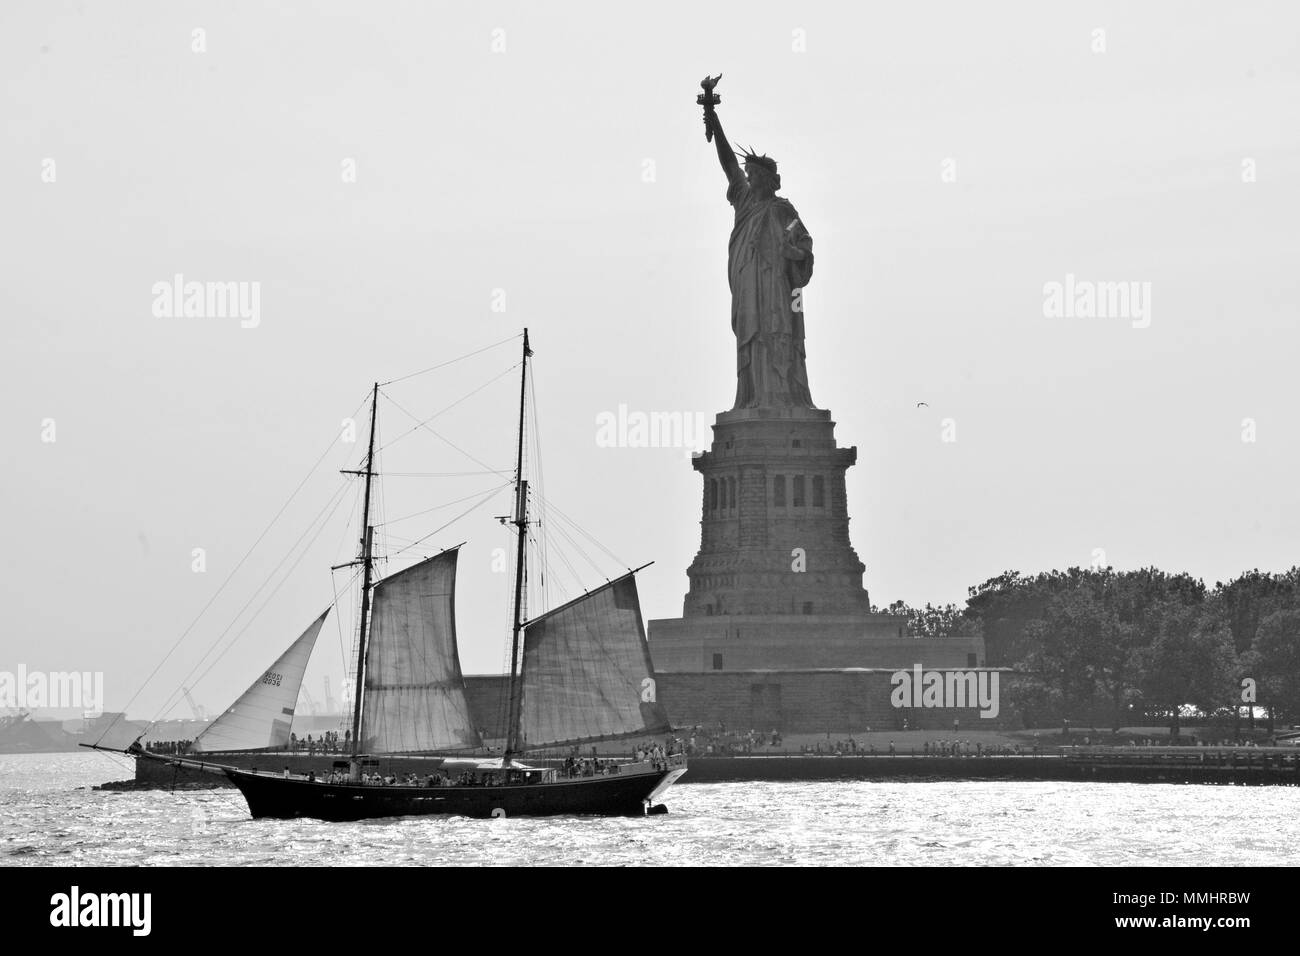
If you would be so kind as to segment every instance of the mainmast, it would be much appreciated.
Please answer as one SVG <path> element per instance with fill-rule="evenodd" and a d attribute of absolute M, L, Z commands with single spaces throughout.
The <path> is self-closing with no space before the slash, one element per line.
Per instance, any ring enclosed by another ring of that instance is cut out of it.
<path fill-rule="evenodd" d="M 508 762 L 519 750 L 520 697 L 522 689 L 519 672 L 519 647 L 523 621 L 522 599 L 525 570 L 527 519 L 527 482 L 523 477 L 523 466 L 525 431 L 525 408 L 528 359 L 532 354 L 529 344 L 528 332 L 525 327 L 523 337 L 523 356 L 521 378 L 515 494 L 514 524 L 517 530 L 516 574 L 514 590 L 507 735 L 503 764 Z"/>
<path fill-rule="evenodd" d="M 362 565 L 361 609 L 359 627 L 358 654 L 352 728 L 352 757 L 357 757 L 361 750 L 361 723 L 368 616 L 373 565 L 372 554 L 373 528 L 370 523 L 370 509 L 374 456 L 378 387 L 377 383 L 373 385 L 369 443 L 364 473 L 365 481 L 362 523 L 361 552 L 359 560 Z"/>

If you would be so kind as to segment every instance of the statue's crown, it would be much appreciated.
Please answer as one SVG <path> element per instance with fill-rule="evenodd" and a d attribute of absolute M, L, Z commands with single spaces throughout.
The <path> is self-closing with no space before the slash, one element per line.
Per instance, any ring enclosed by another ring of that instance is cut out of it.
<path fill-rule="evenodd" d="M 768 169 L 774 173 L 777 171 L 777 164 L 775 160 L 764 154 L 758 154 L 751 148 L 744 148 L 744 152 L 738 153 L 743 159 L 746 164 L 752 163 L 760 165 Z"/>

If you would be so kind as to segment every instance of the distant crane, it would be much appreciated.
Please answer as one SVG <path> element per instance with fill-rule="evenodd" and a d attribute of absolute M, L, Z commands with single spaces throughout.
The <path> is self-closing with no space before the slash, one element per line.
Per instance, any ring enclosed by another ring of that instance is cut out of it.
<path fill-rule="evenodd" d="M 320 711 L 317 703 L 308 690 L 305 683 L 301 687 L 300 693 L 308 707 L 310 714 L 314 716 L 319 715 Z"/>
<path fill-rule="evenodd" d="M 189 689 L 183 687 L 184 696 L 196 719 L 202 721 L 207 720 L 205 708 L 197 705 L 192 696 Z"/>
<path fill-rule="evenodd" d="M 323 681 L 326 713 L 331 714 L 337 712 L 331 688 L 331 682 L 328 675 L 323 675 L 322 679 Z"/>

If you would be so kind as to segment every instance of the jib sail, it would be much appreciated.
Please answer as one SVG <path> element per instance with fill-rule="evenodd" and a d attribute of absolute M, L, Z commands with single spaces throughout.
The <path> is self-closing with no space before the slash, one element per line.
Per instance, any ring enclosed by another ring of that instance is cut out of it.
<path fill-rule="evenodd" d="M 194 752 L 272 749 L 285 747 L 289 742 L 293 715 L 306 667 L 320 630 L 329 612 L 328 607 L 279 658 L 227 710 L 196 737 L 190 749 Z"/>

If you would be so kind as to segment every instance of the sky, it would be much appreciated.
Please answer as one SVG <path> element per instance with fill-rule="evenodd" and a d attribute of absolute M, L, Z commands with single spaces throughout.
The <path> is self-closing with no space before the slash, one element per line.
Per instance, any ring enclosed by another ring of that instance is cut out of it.
<path fill-rule="evenodd" d="M 597 421 L 619 409 L 711 417 L 732 405 L 736 381 L 725 264 L 732 211 L 694 99 L 702 76 L 722 72 L 720 116 L 730 139 L 771 155 L 814 243 L 816 271 L 804 296 L 810 390 L 859 459 L 847 476 L 851 533 L 874 604 L 964 602 L 967 588 L 1009 569 L 1153 565 L 1214 581 L 1298 563 L 1300 451 L 1297 304 L 1300 300 L 1300 10 L 1290 3 L 991 4 L 579 3 L 69 3 L 11 0 L 0 6 L 0 385 L 5 531 L 0 670 L 103 672 L 105 707 L 139 717 L 188 716 L 179 688 L 220 711 L 340 593 L 307 674 L 308 693 L 340 697 L 355 614 L 342 564 L 356 554 L 357 481 L 337 473 L 361 462 L 370 383 L 387 381 L 379 407 L 381 572 L 463 541 L 456 602 L 465 672 L 499 673 L 508 637 L 507 496 L 499 495 L 444 530 L 441 525 L 508 480 L 513 456 L 519 331 L 529 327 L 552 563 L 545 595 L 556 601 L 639 564 L 645 617 L 678 617 L 699 535 L 700 483 L 685 448 L 605 447 Z M 258 286 L 258 312 L 169 316 L 155 287 L 182 280 Z M 1047 287 L 1130 282 L 1143 295 L 1122 315 L 1048 314 Z"/>

